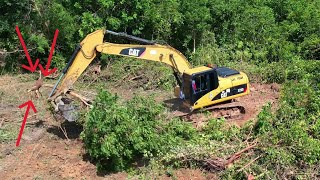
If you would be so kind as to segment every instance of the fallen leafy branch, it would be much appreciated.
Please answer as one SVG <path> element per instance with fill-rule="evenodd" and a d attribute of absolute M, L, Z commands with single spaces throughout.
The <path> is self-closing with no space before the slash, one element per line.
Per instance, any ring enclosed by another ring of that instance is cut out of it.
<path fill-rule="evenodd" d="M 256 145 L 257 144 L 253 144 L 233 154 L 227 158 L 225 159 L 217 157 L 216 157 L 209 159 L 203 160 L 203 165 L 207 170 L 212 171 L 220 171 L 225 169 L 231 165 L 234 161 L 240 158 L 243 153 L 255 147 Z"/>

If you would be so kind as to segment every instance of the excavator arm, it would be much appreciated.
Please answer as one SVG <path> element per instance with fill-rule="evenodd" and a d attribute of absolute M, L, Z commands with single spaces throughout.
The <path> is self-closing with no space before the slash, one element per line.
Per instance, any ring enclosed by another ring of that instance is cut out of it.
<path fill-rule="evenodd" d="M 73 85 L 84 71 L 94 59 L 96 57 L 97 53 L 101 53 L 115 55 L 131 57 L 138 59 L 142 59 L 164 63 L 172 67 L 173 70 L 177 79 L 181 78 L 182 73 L 192 68 L 191 65 L 183 54 L 170 46 L 157 44 L 151 41 L 121 33 L 117 33 L 112 31 L 98 30 L 94 32 L 86 36 L 86 37 L 79 45 L 76 49 L 62 73 L 58 81 L 55 85 L 52 91 L 49 96 L 49 99 L 53 100 L 60 95 L 67 92 Z M 116 44 L 107 42 L 103 42 L 104 34 L 107 33 L 124 37 L 148 44 L 149 45 L 118 44 Z"/>

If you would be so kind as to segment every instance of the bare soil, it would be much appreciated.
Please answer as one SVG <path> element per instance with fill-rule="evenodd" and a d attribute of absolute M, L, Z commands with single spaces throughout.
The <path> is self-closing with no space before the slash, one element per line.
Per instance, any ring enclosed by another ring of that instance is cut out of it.
<path fill-rule="evenodd" d="M 243 114 L 240 118 L 230 119 L 229 121 L 230 123 L 234 123 L 238 125 L 242 125 L 249 120 L 254 120 L 262 109 L 262 107 L 268 103 L 272 105 L 273 109 L 277 108 L 278 99 L 279 97 L 280 85 L 276 84 L 264 84 L 252 83 L 250 89 L 251 91 L 249 95 L 241 97 L 237 99 L 245 108 L 246 111 L 244 115 Z"/>
<path fill-rule="evenodd" d="M 0 175 L 1 179 L 128 179 L 127 173 L 105 174 L 101 174 L 97 172 L 95 164 L 91 162 L 89 157 L 85 153 L 82 142 L 79 137 L 82 128 L 73 123 L 63 123 L 54 118 L 45 99 L 50 90 L 43 88 L 41 91 L 44 96 L 39 99 L 32 98 L 38 111 L 37 115 L 31 112 L 28 118 L 26 127 L 19 147 L 14 146 L 19 131 L 24 114 L 25 108 L 19 110 L 18 106 L 30 99 L 30 94 L 27 93 L 27 89 L 31 87 L 37 77 L 36 75 L 28 75 L 10 76 L 0 76 L 1 87 L 0 85 Z M 232 119 L 229 121 L 241 125 L 250 119 L 254 119 L 261 109 L 262 106 L 269 102 L 276 105 L 279 94 L 279 89 L 271 88 L 278 85 L 257 84 L 253 83 L 251 87 L 251 95 L 237 99 L 244 104 L 246 108 L 246 114 L 238 119 Z M 178 169 L 173 172 L 173 176 L 164 175 L 159 177 L 161 179 L 169 179 L 173 178 L 180 179 L 218 179 L 214 174 L 208 174 L 198 169 Z M 144 95 L 155 94 L 156 101 L 165 101 L 169 98 L 173 98 L 173 95 L 168 95 L 168 92 L 156 91 L 144 91 L 141 89 L 118 89 L 109 87 L 107 89 L 118 94 L 126 99 L 130 99 L 135 94 Z M 53 84 L 55 81 L 46 81 L 45 83 Z M 86 93 L 90 87 L 81 92 Z M 62 128 L 67 133 L 66 137 L 62 130 Z"/>
<path fill-rule="evenodd" d="M 177 98 L 173 98 L 168 100 L 164 100 L 164 102 L 172 111 L 169 116 L 172 117 L 178 116 L 182 116 L 186 121 L 191 121 L 196 128 L 201 128 L 209 119 L 225 117 L 228 124 L 240 126 L 244 124 L 250 120 L 255 120 L 256 117 L 262 109 L 262 107 L 268 103 L 272 105 L 273 109 L 277 108 L 277 101 L 279 97 L 280 85 L 276 84 L 264 84 L 252 83 L 250 89 L 251 91 L 249 95 L 243 96 L 235 99 L 234 102 L 217 105 L 220 107 L 225 107 L 229 105 L 235 104 L 239 105 L 245 109 L 240 109 L 235 107 L 226 109 L 224 108 L 218 109 L 210 109 L 218 106 L 211 107 L 206 113 L 204 107 L 204 113 L 201 113 L 201 110 L 196 111 L 188 115 L 183 115 L 189 112 L 186 108 L 181 108 L 184 104 Z"/>

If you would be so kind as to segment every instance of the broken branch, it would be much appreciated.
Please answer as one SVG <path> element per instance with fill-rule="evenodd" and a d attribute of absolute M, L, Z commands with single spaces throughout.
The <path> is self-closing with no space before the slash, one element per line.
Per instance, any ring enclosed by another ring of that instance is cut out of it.
<path fill-rule="evenodd" d="M 19 50 L 21 49 L 10 51 L 9 52 L 4 49 L 2 52 L 0 49 L 0 54 L 3 55 L 7 54 L 11 54 L 19 52 L 24 52 L 24 50 Z M 37 48 L 31 48 L 26 50 L 30 51 L 29 52 L 36 49 Z"/>
<path fill-rule="evenodd" d="M 87 98 L 72 91 L 68 91 L 70 92 L 66 92 L 69 94 L 75 97 L 76 97 L 82 101 L 85 105 L 90 106 L 92 105 L 88 104 L 92 101 L 91 100 Z"/>
<path fill-rule="evenodd" d="M 129 79 L 129 81 L 135 80 L 142 77 L 144 75 L 140 75 L 136 76 L 132 78 Z"/>
<path fill-rule="evenodd" d="M 251 161 L 247 164 L 238 170 L 236 171 L 238 172 L 242 171 L 244 169 L 249 166 L 261 157 L 261 155 Z"/>
<path fill-rule="evenodd" d="M 227 162 L 226 166 L 227 166 L 232 163 L 241 156 L 241 154 L 249 150 L 250 149 L 251 149 L 257 145 L 255 144 L 252 145 L 247 147 L 243 149 L 238 152 L 234 153 L 233 155 L 228 158 L 227 157 Z"/>
<path fill-rule="evenodd" d="M 91 100 L 71 90 L 69 90 L 68 89 L 67 94 L 71 94 L 70 95 L 75 97 L 81 100 L 85 105 L 90 106 L 91 106 L 90 104 Z M 54 86 L 50 84 L 43 84 L 43 87 L 48 87 L 53 88 Z"/>
<path fill-rule="evenodd" d="M 204 166 L 208 169 L 212 171 L 213 170 L 223 170 L 231 164 L 236 160 L 241 157 L 242 153 L 243 153 L 251 149 L 257 145 L 255 144 L 253 144 L 237 152 L 230 156 L 226 159 L 219 158 L 217 157 L 210 159 L 204 160 Z"/>

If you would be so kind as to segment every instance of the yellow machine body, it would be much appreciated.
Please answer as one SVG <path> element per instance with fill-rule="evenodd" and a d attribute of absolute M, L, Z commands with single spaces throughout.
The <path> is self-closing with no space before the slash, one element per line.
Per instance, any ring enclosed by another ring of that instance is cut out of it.
<path fill-rule="evenodd" d="M 171 66 L 174 72 L 180 87 L 179 97 L 184 100 L 191 110 L 202 108 L 249 94 L 249 79 L 245 73 L 224 67 L 211 68 L 206 66 L 202 66 L 193 68 L 182 53 L 168 45 L 162 45 L 155 43 L 151 43 L 146 45 L 126 44 L 116 44 L 108 42 L 103 42 L 104 35 L 108 31 L 102 30 L 98 30 L 86 36 L 75 51 L 52 92 L 50 95 L 50 99 L 54 99 L 63 93 L 67 92 L 78 78 L 89 65 L 96 56 L 97 52 L 102 53 L 130 57 L 137 59 L 156 61 Z M 58 82 L 62 80 L 60 84 Z M 115 32 L 110 31 L 115 34 Z"/>

